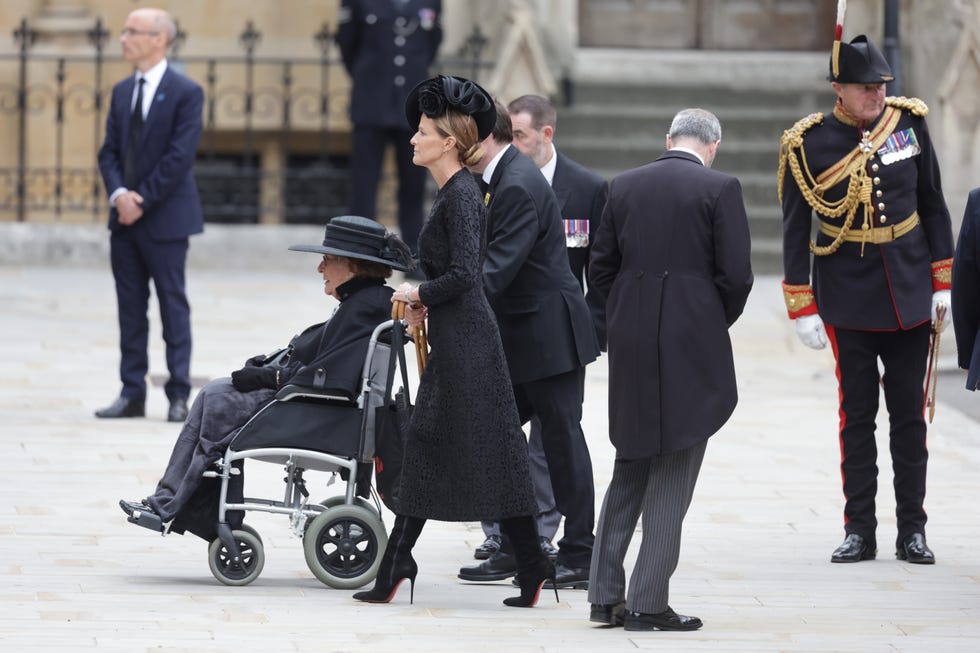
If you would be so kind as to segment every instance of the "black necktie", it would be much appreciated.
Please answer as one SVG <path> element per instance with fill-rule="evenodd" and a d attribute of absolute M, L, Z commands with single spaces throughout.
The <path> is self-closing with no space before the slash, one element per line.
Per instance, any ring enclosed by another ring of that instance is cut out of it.
<path fill-rule="evenodd" d="M 137 79 L 138 89 L 136 100 L 131 116 L 126 150 L 123 169 L 123 185 L 130 190 L 135 190 L 138 184 L 137 169 L 137 162 L 143 125 L 143 89 L 146 79 L 141 77 Z"/>

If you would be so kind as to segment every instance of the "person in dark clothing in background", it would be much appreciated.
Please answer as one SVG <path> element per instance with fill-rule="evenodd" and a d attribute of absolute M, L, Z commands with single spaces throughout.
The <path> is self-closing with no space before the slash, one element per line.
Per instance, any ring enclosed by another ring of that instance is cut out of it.
<path fill-rule="evenodd" d="M 351 173 L 349 213 L 377 219 L 376 200 L 382 163 L 387 146 L 393 146 L 398 174 L 397 209 L 401 239 L 415 252 L 423 218 L 423 203 L 426 180 L 426 170 L 413 164 L 410 140 L 414 132 L 405 124 L 404 107 L 409 90 L 429 76 L 428 72 L 442 40 L 441 0 L 343 0 L 340 7 L 336 40 L 345 67 L 351 79 L 350 118 L 353 124 L 350 167 Z"/>

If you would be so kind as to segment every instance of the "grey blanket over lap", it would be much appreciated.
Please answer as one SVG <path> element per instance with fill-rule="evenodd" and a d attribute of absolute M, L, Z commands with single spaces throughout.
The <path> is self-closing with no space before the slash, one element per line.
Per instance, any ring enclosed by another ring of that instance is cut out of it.
<path fill-rule="evenodd" d="M 147 498 L 148 505 L 166 522 L 174 518 L 195 492 L 203 479 L 202 474 L 212 463 L 221 458 L 238 431 L 258 410 L 261 406 L 271 400 L 275 393 L 273 389 L 261 389 L 245 393 L 235 390 L 228 376 L 210 381 L 201 390 L 193 403 L 173 450 L 165 472 L 153 495 Z"/>

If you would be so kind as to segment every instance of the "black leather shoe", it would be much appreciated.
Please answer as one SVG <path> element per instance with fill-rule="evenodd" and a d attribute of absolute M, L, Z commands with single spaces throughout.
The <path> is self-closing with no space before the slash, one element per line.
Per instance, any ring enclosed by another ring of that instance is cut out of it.
<path fill-rule="evenodd" d="M 489 535 L 481 545 L 474 550 L 474 558 L 480 560 L 486 560 L 499 551 L 501 547 L 501 537 L 498 535 Z"/>
<path fill-rule="evenodd" d="M 873 560 L 876 556 L 876 549 L 868 544 L 863 537 L 854 533 L 850 533 L 845 539 L 841 545 L 832 553 L 831 562 L 836 563 L 852 563 L 864 560 Z"/>
<path fill-rule="evenodd" d="M 609 626 L 623 626 L 626 612 L 625 609 L 625 602 L 621 602 L 614 604 L 591 604 L 590 613 L 590 621 L 603 624 Z"/>
<path fill-rule="evenodd" d="M 555 585 L 550 580 L 545 582 L 543 587 L 547 589 L 551 589 L 555 586 L 559 589 L 583 589 L 587 590 L 589 587 L 589 568 L 577 568 L 565 566 L 564 564 L 556 563 Z"/>
<path fill-rule="evenodd" d="M 112 404 L 107 407 L 95 411 L 95 416 L 99 418 L 114 418 L 145 417 L 145 404 L 144 402 L 127 399 L 123 397 L 118 397 Z"/>
<path fill-rule="evenodd" d="M 458 574 L 458 578 L 469 581 L 493 581 L 504 580 L 516 574 L 517 570 L 516 559 L 513 555 L 502 552 L 498 552 L 479 565 L 461 568 Z"/>
<path fill-rule="evenodd" d="M 913 533 L 906 538 L 896 553 L 896 557 L 900 560 L 904 560 L 916 564 L 935 564 L 935 557 L 933 553 L 926 543 L 924 533 Z"/>
<path fill-rule="evenodd" d="M 173 399 L 170 403 L 167 420 L 170 422 L 183 422 L 187 419 L 188 411 L 187 404 L 185 399 Z"/>
<path fill-rule="evenodd" d="M 159 516 L 149 507 L 142 503 L 131 502 L 120 499 L 119 505 L 127 515 L 127 521 L 132 523 L 157 532 L 166 533 L 165 526 Z"/>
<path fill-rule="evenodd" d="M 630 612 L 626 613 L 624 620 L 624 630 L 633 631 L 650 631 L 654 630 L 677 631 L 688 631 L 700 629 L 703 624 L 700 618 L 678 614 L 668 607 L 664 612 L 653 614 Z"/>

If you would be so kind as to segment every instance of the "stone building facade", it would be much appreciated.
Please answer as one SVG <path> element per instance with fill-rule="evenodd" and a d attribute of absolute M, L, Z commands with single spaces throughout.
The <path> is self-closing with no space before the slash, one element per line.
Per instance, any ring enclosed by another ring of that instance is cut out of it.
<path fill-rule="evenodd" d="M 813 110 L 827 110 L 831 97 L 822 75 L 832 35 L 830 27 L 836 2 L 829 0 L 761 0 L 733 3 L 710 0 L 639 2 L 632 0 L 444 0 L 445 37 L 440 58 L 457 59 L 453 73 L 468 74 L 462 63 L 475 28 L 485 41 L 483 58 L 491 64 L 477 73 L 481 82 L 504 101 L 526 92 L 543 93 L 574 107 L 576 90 L 591 79 L 628 78 L 630 84 L 658 83 L 671 76 L 684 76 L 686 84 L 697 86 L 700 74 L 710 80 L 726 61 L 741 89 L 786 85 L 786 76 L 807 77 L 808 88 L 827 90 Z M 104 115 L 92 106 L 92 94 L 77 89 L 97 85 L 104 91 L 129 71 L 118 59 L 117 33 L 127 13 L 137 6 L 132 0 L 4 0 L 0 10 L 0 76 L 0 139 L 13 146 L 0 150 L 0 168 L 12 173 L 0 177 L 0 220 L 100 222 L 105 206 L 82 202 L 84 210 L 38 201 L 19 214 L 10 207 L 18 191 L 18 168 L 63 170 L 51 173 L 22 192 L 46 198 L 56 186 L 59 193 L 92 196 L 91 176 L 64 174 L 64 170 L 94 171 L 93 149 L 100 140 Z M 156 4 L 173 12 L 188 37 L 179 43 L 178 58 L 187 60 L 186 71 L 204 84 L 211 73 L 206 60 L 243 59 L 249 49 L 265 62 L 261 66 L 218 69 L 223 88 L 254 88 L 250 114 L 231 96 L 212 106 L 209 148 L 225 156 L 247 150 L 263 170 L 277 170 L 295 157 L 342 156 L 349 147 L 346 102 L 348 81 L 340 66 L 318 67 L 316 61 L 337 60 L 334 45 L 315 36 L 336 27 L 337 0 L 159 0 Z M 980 182 L 980 0 L 952 0 L 938 3 L 903 0 L 899 3 L 904 94 L 922 97 L 931 107 L 930 122 L 942 161 L 945 187 L 955 222 L 959 220 L 968 190 Z M 864 31 L 882 44 L 885 0 L 850 0 L 844 38 Z M 92 56 L 92 29 L 98 19 L 107 34 L 102 37 L 106 57 L 101 79 L 94 83 L 84 65 L 59 70 L 59 57 Z M 285 214 L 274 181 L 263 177 L 258 184 L 258 222 L 278 222 Z M 291 105 L 285 134 L 283 109 L 261 91 L 281 84 L 286 76 L 293 86 L 313 89 Z M 27 36 L 14 34 L 25 24 L 29 29 L 27 118 L 18 119 L 18 89 L 22 67 L 18 55 Z M 787 66 L 770 66 L 782 54 Z M 247 44 L 248 25 L 257 37 Z M 331 98 L 324 111 L 322 95 Z"/>

